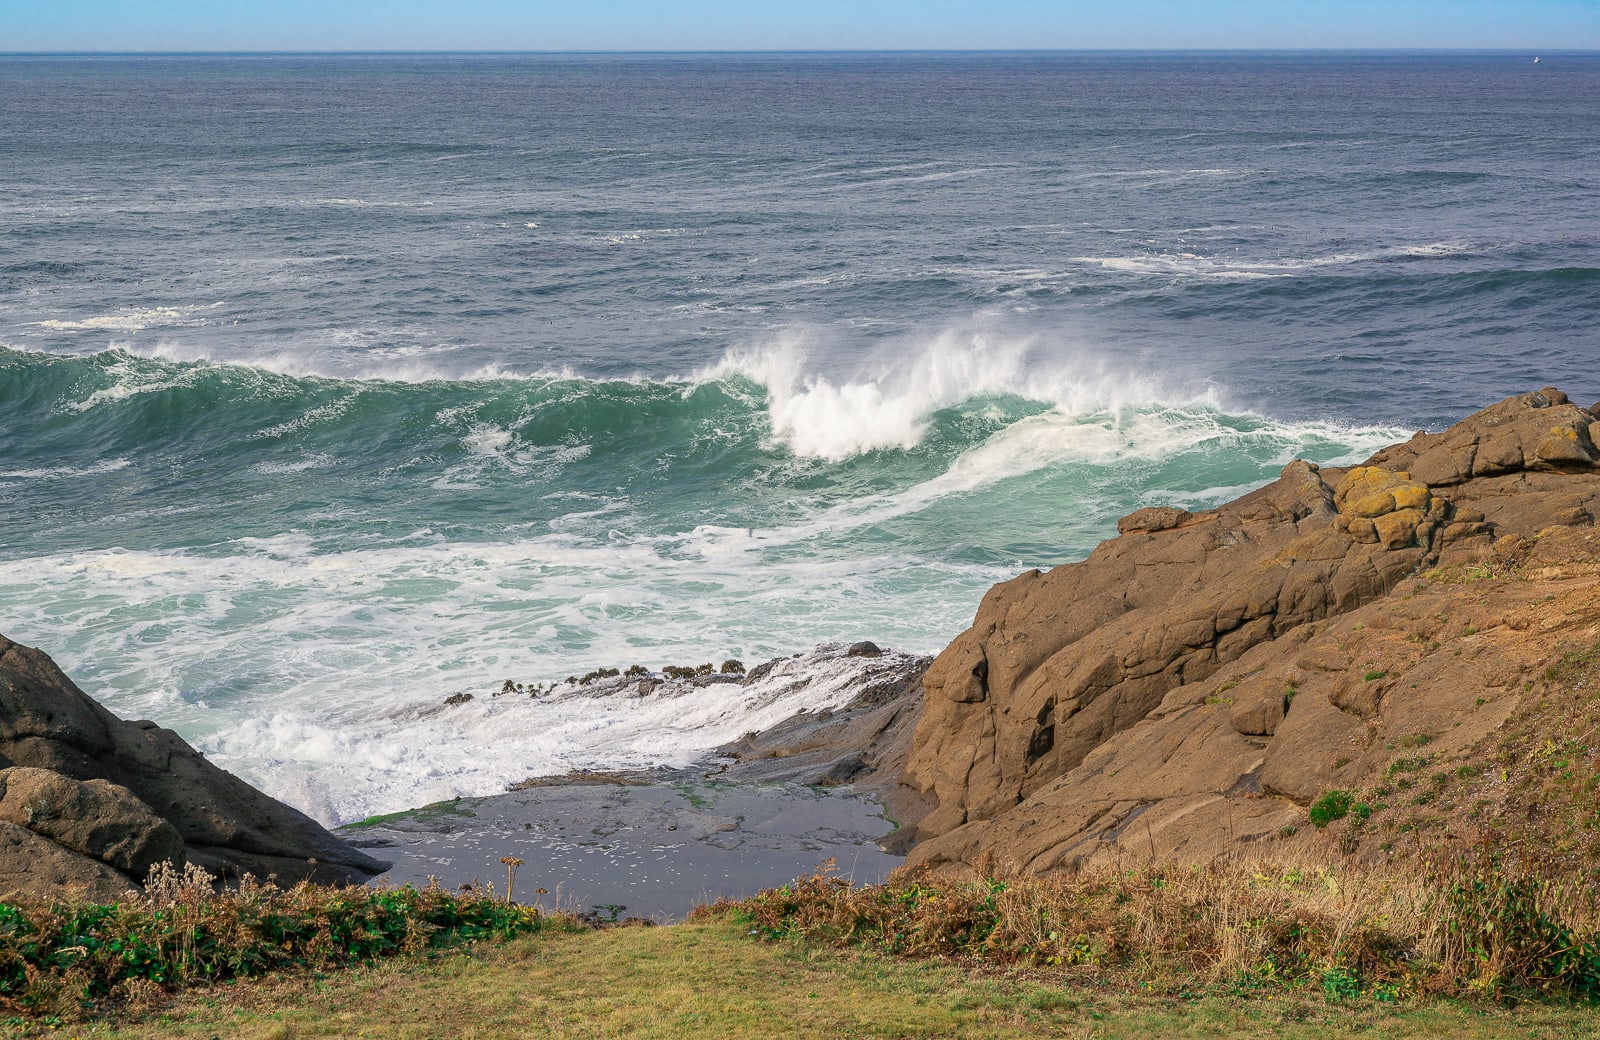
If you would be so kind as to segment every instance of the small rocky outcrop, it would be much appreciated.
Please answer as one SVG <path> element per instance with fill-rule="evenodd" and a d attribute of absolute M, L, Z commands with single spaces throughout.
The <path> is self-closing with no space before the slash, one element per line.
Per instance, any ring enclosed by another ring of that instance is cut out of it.
<path fill-rule="evenodd" d="M 0 822 L 0 898 L 11 899 L 19 895 L 50 899 L 62 895 L 74 895 L 98 902 L 117 901 L 135 887 L 130 877 L 92 857 L 77 853 L 22 826 Z"/>
<path fill-rule="evenodd" d="M 197 863 L 222 879 L 275 875 L 281 885 L 311 880 L 323 883 L 357 882 L 384 870 L 384 864 L 345 844 L 303 814 L 271 798 L 210 763 L 174 733 L 148 721 L 122 721 L 77 688 L 46 654 L 0 636 L 0 896 L 11 891 L 50 896 L 75 887 L 97 898 L 109 898 L 138 886 L 155 862 Z"/>
<path fill-rule="evenodd" d="M 1440 660 L 1436 617 L 1466 610 L 1458 584 L 1420 581 L 1419 575 L 1479 567 L 1489 574 L 1560 558 L 1563 580 L 1578 581 L 1594 555 L 1593 518 L 1600 513 L 1600 418 L 1551 388 L 1505 400 L 1436 435 L 1421 434 L 1347 470 L 1291 462 L 1276 482 L 1214 510 L 1198 513 L 1157 507 L 1132 513 L 1084 562 L 1020 576 L 989 591 L 971 627 L 936 658 L 925 677 L 926 695 L 904 778 L 936 804 L 922 821 L 912 863 L 975 862 L 988 855 L 1034 871 L 1062 868 L 1107 854 L 1200 859 L 1306 822 L 1306 803 L 1336 782 L 1348 786 L 1389 764 L 1384 750 L 1428 717 L 1432 732 L 1482 740 L 1513 708 L 1481 713 L 1484 685 L 1505 678 L 1485 660 L 1475 672 L 1454 656 Z M 1383 666 L 1369 630 L 1409 632 L 1404 668 Z M 1506 657 L 1531 669 L 1551 637 L 1542 642 L 1507 640 Z M 1507 612 L 1529 608 L 1517 598 L 1531 587 L 1493 589 Z M 1540 588 L 1551 599 L 1574 591 Z"/>

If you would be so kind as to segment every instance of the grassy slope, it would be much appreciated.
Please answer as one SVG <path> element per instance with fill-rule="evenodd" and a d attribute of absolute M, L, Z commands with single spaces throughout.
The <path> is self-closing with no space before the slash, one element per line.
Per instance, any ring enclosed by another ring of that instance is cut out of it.
<path fill-rule="evenodd" d="M 406 958 L 313 981 L 266 981 L 196 992 L 162 1014 L 119 1028 L 104 1022 L 73 1027 L 55 1035 L 140 1038 L 242 1038 L 381 1037 L 398 1039 L 447 1037 L 943 1037 L 1291 1037 L 1548 1038 L 1600 1037 L 1600 1011 L 1563 1005 L 1523 1004 L 1513 1009 L 1478 1009 L 1445 1001 L 1404 1008 L 1365 1002 L 1331 1003 L 1315 992 L 1279 994 L 1275 999 L 1222 994 L 1178 999 L 1073 985 L 1060 971 L 998 974 L 939 960 L 901 960 L 859 951 L 835 951 L 799 943 L 759 944 L 749 937 L 747 927 L 726 918 L 670 927 L 536 935 L 507 944 L 439 954 L 430 960 Z"/>

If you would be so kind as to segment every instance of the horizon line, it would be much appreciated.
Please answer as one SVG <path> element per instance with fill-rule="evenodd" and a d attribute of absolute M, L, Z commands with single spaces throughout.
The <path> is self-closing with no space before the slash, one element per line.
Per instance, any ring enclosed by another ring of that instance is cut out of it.
<path fill-rule="evenodd" d="M 1462 47 L 1395 46 L 1391 47 L 1206 47 L 1184 48 L 1114 47 L 1066 48 L 900 48 L 891 47 L 640 49 L 280 49 L 253 50 L 101 50 L 97 49 L 0 51 L 0 57 L 266 57 L 289 56 L 495 56 L 628 55 L 635 56 L 720 55 L 938 54 L 959 55 L 1144 54 L 1524 54 L 1600 55 L 1600 48 Z"/>

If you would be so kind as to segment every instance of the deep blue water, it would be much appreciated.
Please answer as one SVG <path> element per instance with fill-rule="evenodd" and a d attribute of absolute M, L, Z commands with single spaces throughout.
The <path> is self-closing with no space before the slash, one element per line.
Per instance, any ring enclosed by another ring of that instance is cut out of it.
<path fill-rule="evenodd" d="M 543 682 L 600 665 L 769 656 L 856 637 L 932 651 L 965 625 L 987 585 L 1020 569 L 1077 559 L 1141 504 L 1212 504 L 1272 477 L 1289 458 L 1348 459 L 1517 391 L 1554 383 L 1585 404 L 1600 396 L 1600 54 L 1495 54 L 0 57 L 0 632 L 47 647 L 114 710 L 172 724 L 229 767 L 330 819 L 483 786 L 484 760 L 505 774 L 663 756 L 660 739 L 605 737 L 602 725 L 530 723 L 485 752 L 470 719 L 416 721 L 418 707 L 515 677 Z M 688 754 L 698 729 L 666 742 Z"/>

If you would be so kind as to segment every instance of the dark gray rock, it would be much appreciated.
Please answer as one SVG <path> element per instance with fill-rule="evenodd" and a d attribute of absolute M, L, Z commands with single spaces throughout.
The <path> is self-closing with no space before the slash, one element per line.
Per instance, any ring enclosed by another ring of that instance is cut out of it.
<path fill-rule="evenodd" d="M 24 827 L 67 848 L 100 861 L 134 879 L 144 879 L 156 863 L 167 862 L 181 868 L 185 860 L 185 845 L 177 830 L 125 788 L 101 779 L 80 781 L 49 770 L 27 767 L 0 769 L 0 820 Z"/>
<path fill-rule="evenodd" d="M 45 653 L 0 636 L 0 767 L 27 766 L 54 772 L 79 781 L 105 781 L 125 789 L 172 827 L 183 840 L 187 858 L 225 879 L 274 873 L 282 885 L 308 880 L 324 883 L 355 883 L 382 871 L 386 865 L 344 843 L 306 815 L 270 797 L 209 762 L 173 732 L 148 721 L 129 722 L 118 718 L 76 687 Z"/>
<path fill-rule="evenodd" d="M 98 902 L 116 901 L 138 888 L 134 880 L 99 861 L 70 849 L 17 824 L 0 821 L 0 899 L 79 897 Z"/>
<path fill-rule="evenodd" d="M 803 712 L 718 749 L 718 753 L 731 759 L 716 775 L 718 780 L 744 784 L 795 783 L 821 787 L 843 786 L 878 799 L 901 829 L 883 843 L 899 852 L 908 847 L 912 830 L 930 806 L 924 796 L 901 780 L 923 699 L 922 679 L 931 659 L 882 651 L 861 678 L 851 700 L 842 707 L 823 713 Z"/>

